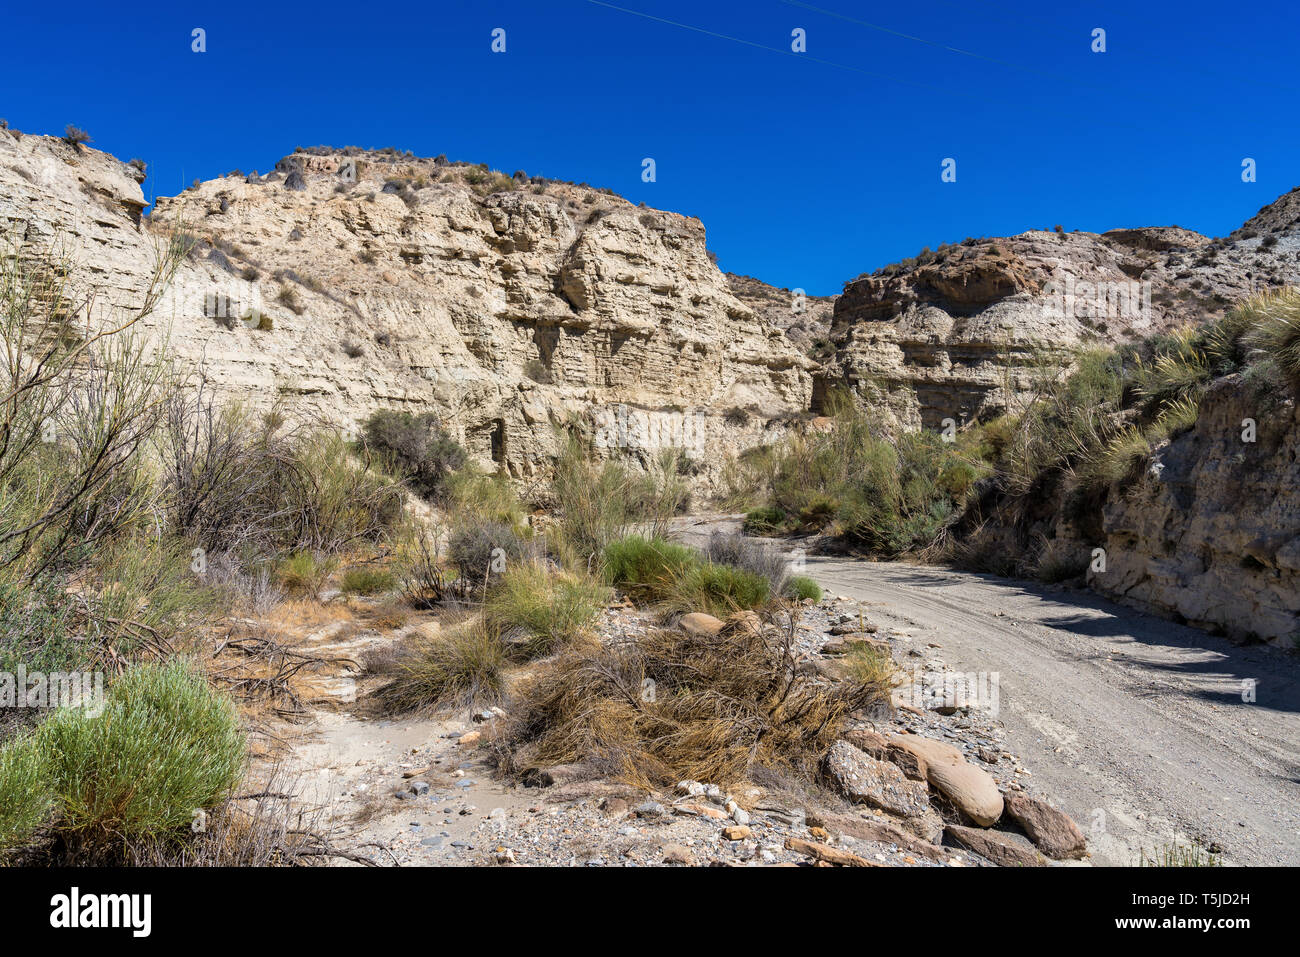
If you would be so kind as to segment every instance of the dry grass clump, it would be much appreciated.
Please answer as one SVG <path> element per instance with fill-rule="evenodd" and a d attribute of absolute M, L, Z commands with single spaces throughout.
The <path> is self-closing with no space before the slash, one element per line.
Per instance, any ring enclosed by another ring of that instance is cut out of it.
<path fill-rule="evenodd" d="M 850 648 L 841 661 L 841 667 L 849 682 L 865 687 L 887 689 L 892 688 L 898 670 L 889 652 L 860 643 Z"/>
<path fill-rule="evenodd" d="M 1033 564 L 1032 570 L 1034 577 L 1043 582 L 1056 583 L 1079 577 L 1086 572 L 1090 558 L 1090 553 L 1086 546 L 1080 546 L 1077 542 L 1072 545 L 1064 542 L 1060 539 L 1051 539 L 1044 542 Z"/>
<path fill-rule="evenodd" d="M 1239 308 L 1239 323 L 1246 327 L 1241 339 L 1245 346 L 1272 360 L 1284 378 L 1294 387 L 1300 390 L 1300 288 L 1290 287 L 1263 293 L 1253 297 Z"/>
<path fill-rule="evenodd" d="M 649 632 L 638 640 L 564 655 L 523 686 L 510 708 L 512 719 L 497 747 L 503 769 L 519 775 L 530 768 L 586 762 L 641 787 L 667 786 L 684 778 L 734 784 L 759 767 L 811 776 L 817 760 L 835 740 L 847 715 L 888 697 L 887 686 L 848 681 L 830 685 L 796 671 L 791 642 L 794 621 L 777 638 L 737 624 L 707 639 L 667 630 Z"/>
<path fill-rule="evenodd" d="M 395 631 L 405 627 L 410 622 L 410 614 L 401 602 L 394 600 L 390 600 L 376 607 L 369 622 L 370 627 L 383 631 Z"/>
<path fill-rule="evenodd" d="M 404 641 L 390 667 L 395 673 L 394 679 L 375 693 L 376 701 L 387 711 L 396 712 L 452 710 L 456 708 L 495 704 L 503 697 L 505 684 L 506 649 L 499 635 L 484 624 L 481 619 L 474 619 L 432 636 L 413 631 Z"/>

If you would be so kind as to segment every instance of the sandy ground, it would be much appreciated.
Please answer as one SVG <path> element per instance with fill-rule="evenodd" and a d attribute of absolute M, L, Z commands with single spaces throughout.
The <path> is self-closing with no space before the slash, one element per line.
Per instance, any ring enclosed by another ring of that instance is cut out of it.
<path fill-rule="evenodd" d="M 1034 770 L 1036 786 L 1080 823 L 1097 864 L 1132 865 L 1141 854 L 1172 842 L 1219 843 L 1225 863 L 1245 865 L 1300 864 L 1300 656 L 1261 646 L 1237 646 L 1201 631 L 1133 611 L 1081 590 L 915 565 L 807 557 L 807 573 L 834 594 L 862 601 L 871 620 L 911 635 L 918 644 L 936 643 L 950 666 L 973 672 L 998 672 L 1000 713 L 1009 746 Z M 713 527 L 735 527 L 735 522 L 699 519 L 683 525 L 682 538 L 698 543 Z"/>

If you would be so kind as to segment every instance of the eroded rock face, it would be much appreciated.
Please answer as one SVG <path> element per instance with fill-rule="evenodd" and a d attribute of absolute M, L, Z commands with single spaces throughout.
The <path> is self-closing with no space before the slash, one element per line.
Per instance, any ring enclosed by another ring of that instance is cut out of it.
<path fill-rule="evenodd" d="M 1286 395 L 1259 395 L 1233 376 L 1218 381 L 1203 401 L 1195 428 L 1156 451 L 1153 469 L 1128 488 L 1112 488 L 1102 515 L 1106 561 L 1104 571 L 1090 570 L 1088 580 L 1095 591 L 1159 615 L 1181 617 L 1191 624 L 1239 639 L 1259 639 L 1290 648 L 1300 632 L 1300 419 L 1294 399 Z M 1248 418 L 1255 422 L 1255 442 L 1245 441 Z"/>
<path fill-rule="evenodd" d="M 1177 226 L 1113 230 L 1105 233 L 1033 231 L 997 240 L 971 240 L 849 282 L 835 302 L 830 333 L 835 351 L 816 378 L 814 404 L 832 387 L 842 384 L 906 429 L 938 429 L 949 417 L 957 424 L 1017 410 L 1037 392 L 1044 372 L 1068 363 L 1073 346 L 1124 342 L 1220 314 L 1227 306 L 1259 288 L 1297 281 L 1295 255 L 1300 239 L 1251 237 L 1217 241 Z"/>
<path fill-rule="evenodd" d="M 200 239 L 149 323 L 149 333 L 217 392 L 263 410 L 277 404 L 287 413 L 316 417 L 350 429 L 379 407 L 437 412 L 476 458 L 520 478 L 545 475 L 558 449 L 556 427 L 567 423 L 608 454 L 646 461 L 667 444 L 685 447 L 705 488 L 729 452 L 778 437 L 787 418 L 808 408 L 814 365 L 734 295 L 706 252 L 703 224 L 692 218 L 633 206 L 617 196 L 566 184 L 495 183 L 489 194 L 477 169 L 393 154 L 313 152 L 286 157 L 268 177 L 229 175 L 157 201 L 148 220 L 136 172 L 109 155 L 49 138 L 0 132 L 0 224 L 19 229 L 37 247 L 58 238 L 77 264 L 79 279 L 98 288 L 100 320 L 142 296 L 160 237 L 172 226 Z"/>

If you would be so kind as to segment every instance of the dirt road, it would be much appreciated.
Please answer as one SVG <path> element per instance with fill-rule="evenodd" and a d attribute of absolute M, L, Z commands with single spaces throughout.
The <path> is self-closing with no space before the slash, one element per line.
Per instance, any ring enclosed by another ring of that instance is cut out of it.
<path fill-rule="evenodd" d="M 1083 591 L 922 566 L 809 557 L 806 571 L 832 593 L 863 601 L 866 618 L 918 648 L 936 643 L 944 660 L 955 670 L 999 673 L 999 716 L 1008 733 L 1007 742 L 1033 771 L 1035 786 L 1073 816 L 1087 832 L 1096 864 L 1133 865 L 1142 849 L 1152 850 L 1173 842 L 1220 843 L 1225 864 L 1300 864 L 1300 656 L 1258 646 L 1240 647 L 1191 628 L 1135 612 Z M 699 540 L 717 521 L 683 529 L 685 538 Z"/>

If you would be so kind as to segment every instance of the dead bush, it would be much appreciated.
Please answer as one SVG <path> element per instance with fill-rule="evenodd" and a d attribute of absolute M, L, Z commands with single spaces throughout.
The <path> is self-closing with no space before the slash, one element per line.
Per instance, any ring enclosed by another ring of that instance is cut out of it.
<path fill-rule="evenodd" d="M 759 767 L 811 779 L 818 759 L 836 739 L 848 714 L 888 699 L 887 687 L 850 682 L 830 683 L 798 671 L 791 647 L 797 620 L 791 615 L 778 630 L 731 625 L 709 639 L 667 630 L 652 631 L 638 640 L 564 654 L 521 686 L 508 708 L 512 720 L 496 744 L 498 761 L 506 772 L 520 775 L 533 768 L 586 762 L 641 787 L 667 786 L 684 779 L 735 784 Z"/>

